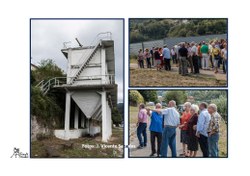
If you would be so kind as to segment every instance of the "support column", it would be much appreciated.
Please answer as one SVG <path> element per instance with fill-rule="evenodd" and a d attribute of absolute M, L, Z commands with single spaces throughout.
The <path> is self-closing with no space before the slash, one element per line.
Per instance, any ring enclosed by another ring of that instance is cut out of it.
<path fill-rule="evenodd" d="M 85 124 L 84 126 L 85 122 L 85 119 L 86 121 L 85 116 L 82 111 L 81 113 L 81 127 L 84 128 L 85 128 Z"/>
<path fill-rule="evenodd" d="M 101 93 L 102 109 L 102 140 L 103 142 L 107 142 L 108 138 L 107 133 L 107 120 L 106 113 L 107 115 L 106 110 L 107 108 L 106 107 L 107 103 L 106 105 L 106 92 L 104 91 L 102 92 Z"/>
<path fill-rule="evenodd" d="M 67 92 L 66 95 L 66 100 L 65 115 L 65 120 L 64 129 L 65 131 L 69 131 L 70 127 L 70 114 L 71 100 L 71 96 L 70 92 Z"/>
<path fill-rule="evenodd" d="M 79 128 L 79 108 L 76 104 L 75 108 L 74 119 L 74 128 L 77 129 Z"/>
<path fill-rule="evenodd" d="M 103 75 L 106 75 L 106 52 L 104 48 L 101 48 L 101 70 L 102 80 L 102 84 L 105 84 L 106 80 L 106 76 Z"/>

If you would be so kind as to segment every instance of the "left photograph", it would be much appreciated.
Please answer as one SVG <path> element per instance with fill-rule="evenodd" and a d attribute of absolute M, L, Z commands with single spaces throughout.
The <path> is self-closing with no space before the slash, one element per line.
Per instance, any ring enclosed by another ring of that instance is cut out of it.
<path fill-rule="evenodd" d="M 35 19 L 30 19 L 30 122 L 31 158 L 124 158 L 124 99 L 123 95 L 124 91 L 124 19 Z"/>

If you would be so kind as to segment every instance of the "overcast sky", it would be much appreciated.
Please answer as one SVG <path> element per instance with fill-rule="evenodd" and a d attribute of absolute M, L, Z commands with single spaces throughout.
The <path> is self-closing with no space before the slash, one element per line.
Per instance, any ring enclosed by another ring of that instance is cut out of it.
<path fill-rule="evenodd" d="M 63 43 L 66 42 L 71 41 L 71 47 L 78 46 L 75 40 L 76 36 L 81 43 L 81 44 L 87 46 L 91 43 L 98 33 L 107 31 L 112 32 L 112 39 L 114 40 L 115 56 L 115 66 L 116 82 L 118 85 L 118 102 L 123 102 L 123 20 L 87 20 L 81 19 L 83 20 L 69 20 L 31 20 L 31 55 L 32 59 L 31 62 L 38 65 L 40 60 L 49 58 L 54 60 L 56 64 L 66 72 L 67 65 L 67 61 L 63 54 L 60 52 L 63 47 Z"/>

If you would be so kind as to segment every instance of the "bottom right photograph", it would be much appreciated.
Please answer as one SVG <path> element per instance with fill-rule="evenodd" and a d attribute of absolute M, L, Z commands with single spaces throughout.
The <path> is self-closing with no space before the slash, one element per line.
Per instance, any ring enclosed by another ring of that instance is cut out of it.
<path fill-rule="evenodd" d="M 200 90 L 190 89 L 186 90 L 166 89 L 161 90 L 157 89 L 129 89 L 129 157 L 132 158 L 166 158 L 170 157 L 191 158 L 228 158 L 228 91 L 223 89 L 211 90 Z"/>

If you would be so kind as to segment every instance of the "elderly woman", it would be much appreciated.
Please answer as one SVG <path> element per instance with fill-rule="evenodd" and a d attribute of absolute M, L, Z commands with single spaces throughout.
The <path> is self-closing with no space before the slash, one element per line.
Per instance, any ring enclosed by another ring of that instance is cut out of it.
<path fill-rule="evenodd" d="M 211 118 L 208 129 L 208 139 L 209 151 L 209 155 L 212 157 L 218 157 L 219 155 L 218 140 L 219 142 L 219 125 L 221 118 L 220 114 L 217 111 L 217 106 L 214 104 L 210 104 L 208 107 L 208 112 L 210 113 L 211 117 Z"/>
<path fill-rule="evenodd" d="M 198 140 L 196 136 L 196 132 L 195 127 L 197 124 L 198 119 L 198 115 L 199 107 L 196 105 L 192 105 L 190 109 L 191 118 L 189 120 L 187 126 L 187 130 L 188 140 L 189 138 L 188 143 L 188 150 L 190 151 L 189 156 L 190 157 L 196 157 L 197 152 L 198 148 Z"/>
<path fill-rule="evenodd" d="M 137 128 L 137 135 L 139 142 L 139 146 L 136 148 L 141 149 L 142 149 L 142 148 L 147 146 L 147 135 L 146 131 L 147 127 L 147 109 L 146 111 L 145 106 L 144 104 L 140 104 L 139 109 L 138 115 Z M 143 140 L 142 138 L 143 135 Z"/>
<path fill-rule="evenodd" d="M 191 104 L 190 102 L 185 102 L 187 103 L 184 103 L 183 107 L 184 111 L 182 115 L 180 120 L 180 124 L 179 128 L 181 129 L 181 141 L 183 150 L 183 154 L 180 154 L 180 156 L 184 156 L 188 157 L 189 155 L 189 153 L 187 147 L 188 142 L 187 127 L 188 122 L 191 116 L 190 112 Z"/>

